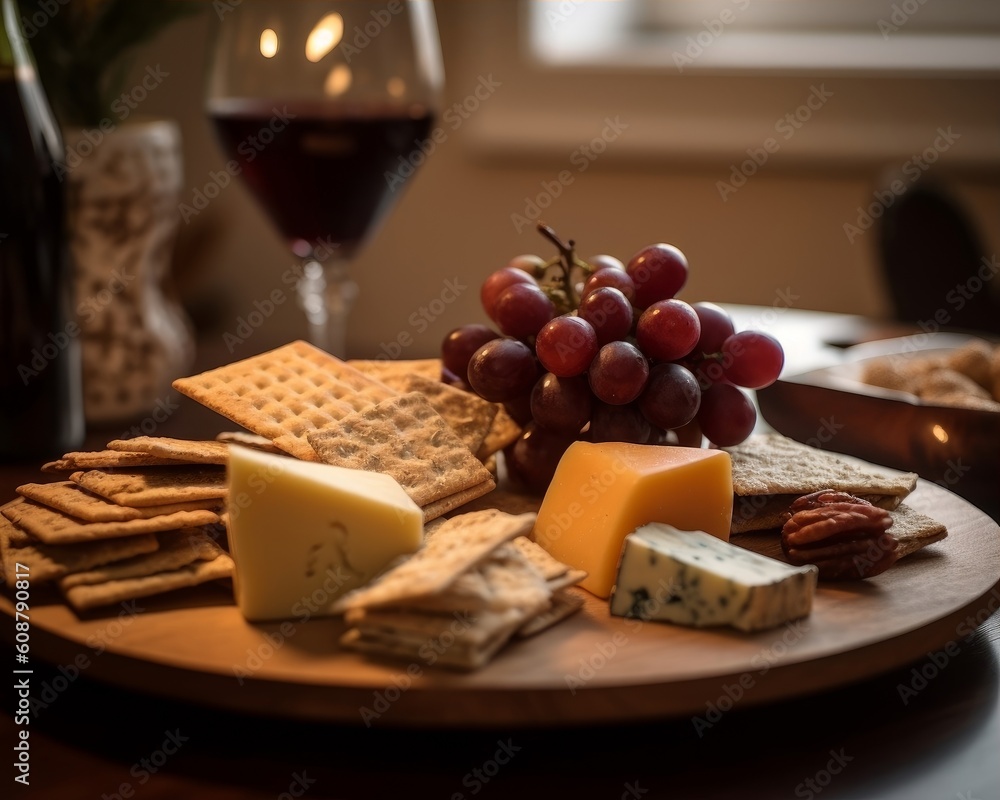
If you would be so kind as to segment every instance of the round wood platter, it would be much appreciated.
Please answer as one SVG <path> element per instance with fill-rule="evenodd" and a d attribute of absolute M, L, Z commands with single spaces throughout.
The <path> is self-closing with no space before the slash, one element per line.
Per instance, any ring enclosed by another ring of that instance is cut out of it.
<path fill-rule="evenodd" d="M 586 593 L 583 611 L 536 637 L 508 645 L 487 667 L 468 675 L 433 666 L 433 647 L 414 662 L 372 660 L 337 646 L 344 623 L 329 617 L 252 626 L 241 617 L 226 588 L 214 585 L 141 600 L 130 611 L 121 607 L 81 618 L 61 602 L 32 597 L 31 656 L 64 665 L 86 656 L 86 675 L 125 687 L 251 713 L 361 725 L 453 727 L 531 726 L 630 721 L 689 714 L 710 722 L 726 710 L 797 696 L 867 678 L 918 659 L 966 636 L 1000 605 L 1000 528 L 979 510 L 941 487 L 922 481 L 907 503 L 948 525 L 949 537 L 907 558 L 876 579 L 855 584 L 821 584 L 810 618 L 753 635 L 727 629 L 698 629 L 610 617 L 606 603 Z M 774 533 L 735 540 L 758 551 L 772 549 Z M 11 616 L 11 598 L 4 594 L 0 606 Z"/>

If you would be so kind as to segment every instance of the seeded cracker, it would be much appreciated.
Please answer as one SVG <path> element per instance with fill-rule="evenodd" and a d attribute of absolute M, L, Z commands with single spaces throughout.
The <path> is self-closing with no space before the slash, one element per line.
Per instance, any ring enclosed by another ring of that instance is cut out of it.
<path fill-rule="evenodd" d="M 221 508 L 222 499 L 214 499 L 184 502 L 136 509 L 119 505 L 89 492 L 70 480 L 44 484 L 26 484 L 17 488 L 18 494 L 39 504 L 86 522 L 107 522 L 149 518 L 182 511 L 212 510 L 217 511 Z"/>
<path fill-rule="evenodd" d="M 107 449 L 133 453 L 142 453 L 188 463 L 198 463 L 226 465 L 228 457 L 228 445 L 217 441 L 199 441 L 160 437 L 139 436 L 132 439 L 111 441 L 107 445 Z"/>
<path fill-rule="evenodd" d="M 255 433 L 267 438 L 284 451 L 301 459 L 315 461 L 319 459 L 305 438 L 311 432 L 323 429 L 332 422 L 393 396 L 394 392 L 383 384 L 350 367 L 338 359 L 302 341 L 296 341 L 277 349 L 194 376 L 175 380 L 172 385 L 180 392 Z"/>
<path fill-rule="evenodd" d="M 421 507 L 487 482 L 491 490 L 494 484 L 490 475 L 424 397 L 415 393 L 382 401 L 373 407 L 331 423 L 325 431 L 309 434 L 308 441 L 323 462 L 337 466 L 386 474 L 396 479 L 411 498 Z"/>
<path fill-rule="evenodd" d="M 198 468 L 163 468 L 159 470 L 152 469 L 141 472 L 110 472 L 95 470 L 72 473 L 70 480 L 90 491 L 121 505 L 139 508 L 195 500 L 220 499 L 226 496 L 226 478 L 225 471 L 209 465 Z"/>

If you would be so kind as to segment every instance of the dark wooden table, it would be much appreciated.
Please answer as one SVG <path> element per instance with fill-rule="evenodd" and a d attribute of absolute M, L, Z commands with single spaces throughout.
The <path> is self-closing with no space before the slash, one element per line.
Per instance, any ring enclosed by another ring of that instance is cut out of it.
<path fill-rule="evenodd" d="M 5 780 L 14 785 L 3 796 L 50 798 L 234 798 L 475 797 L 862 798 L 913 800 L 1000 799 L 1000 618 L 995 614 L 976 628 L 957 627 L 953 641 L 911 664 L 865 682 L 821 694 L 755 708 L 738 703 L 709 730 L 697 731 L 689 718 L 596 727 L 435 731 L 306 723 L 286 718 L 276 706 L 271 717 L 254 716 L 163 698 L 157 691 L 138 693 L 100 682 L 73 663 L 47 665 L 33 661 L 31 681 L 41 701 L 30 721 L 30 787 L 16 784 L 12 757 Z M 787 311 L 764 320 L 787 343 L 791 366 L 817 355 L 824 341 L 848 342 L 881 335 L 882 329 L 857 318 Z M 225 422 L 185 401 L 155 431 L 161 435 L 204 436 L 228 427 Z M 37 463 L 0 467 L 0 498 L 12 497 L 15 485 L 38 477 Z M 3 691 L 2 741 L 8 755 L 14 754 L 16 689 Z M 0 633 L 12 665 L 12 622 L 5 616 Z M 94 432 L 89 445 L 98 446 L 121 430 Z M 203 364 L 220 363 L 224 354 L 209 350 L 202 357 Z M 750 309 L 751 319 L 768 311 Z M 1000 605 L 998 592 L 990 609 Z"/>

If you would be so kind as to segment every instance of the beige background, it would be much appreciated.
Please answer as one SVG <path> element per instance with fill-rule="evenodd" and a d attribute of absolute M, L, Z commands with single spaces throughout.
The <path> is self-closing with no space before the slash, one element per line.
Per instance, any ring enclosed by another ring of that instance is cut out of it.
<path fill-rule="evenodd" d="M 990 254 L 1000 252 L 1000 94 L 996 80 L 905 78 L 870 80 L 845 76 L 760 77 L 749 79 L 627 71 L 554 73 L 532 66 L 519 41 L 518 4 L 507 0 L 439 0 L 437 7 L 447 78 L 446 107 L 469 96 L 481 77 L 492 75 L 502 86 L 448 136 L 411 183 L 396 208 L 353 265 L 361 293 L 349 330 L 350 356 L 371 357 L 404 332 L 414 337 L 402 358 L 434 355 L 443 336 L 456 325 L 485 319 L 478 302 L 479 282 L 514 254 L 548 250 L 530 228 L 518 233 L 510 218 L 563 169 L 574 178 L 543 216 L 565 236 L 578 239 L 582 255 L 607 251 L 625 258 L 648 242 L 670 241 L 686 251 L 693 273 L 683 298 L 770 305 L 792 295 L 796 307 L 884 315 L 889 302 L 878 274 L 873 231 L 849 243 L 842 224 L 857 221 L 857 206 L 869 203 L 881 177 L 933 141 L 940 126 L 964 134 L 927 173 L 947 183 L 975 218 Z M 237 320 L 282 284 L 279 276 L 293 263 L 281 241 L 240 183 L 234 180 L 206 210 L 180 228 L 176 269 L 181 292 L 210 340 L 236 328 Z M 144 115 L 176 117 L 185 135 L 186 202 L 226 160 L 216 147 L 202 109 L 204 59 L 212 10 L 181 22 L 137 54 L 134 75 L 157 63 L 170 74 L 140 107 Z M 775 121 L 794 109 L 821 83 L 835 95 L 736 193 L 723 203 L 716 185 L 772 132 Z M 300 312 L 290 300 L 233 355 L 245 356 L 306 334 Z M 600 133 L 605 119 L 618 117 L 630 127 L 583 173 L 570 161 L 574 151 Z M 413 315 L 439 296 L 452 277 L 467 287 L 433 322 L 415 324 Z"/>

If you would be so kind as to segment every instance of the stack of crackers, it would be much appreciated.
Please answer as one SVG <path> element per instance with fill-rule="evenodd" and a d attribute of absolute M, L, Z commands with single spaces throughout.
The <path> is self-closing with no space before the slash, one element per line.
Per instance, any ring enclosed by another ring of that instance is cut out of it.
<path fill-rule="evenodd" d="M 440 363 L 429 360 L 422 372 L 418 362 L 391 363 L 358 361 L 348 364 L 304 342 L 297 341 L 272 351 L 174 382 L 175 389 L 237 423 L 260 439 L 243 441 L 266 445 L 297 458 L 393 475 L 422 508 L 427 522 L 495 489 L 495 478 L 486 465 L 494 454 L 517 437 L 519 429 L 497 404 L 489 403 L 472 394 L 439 382 Z"/>
<path fill-rule="evenodd" d="M 5 581 L 13 582 L 16 563 L 27 567 L 33 585 L 56 584 L 71 605 L 79 611 L 232 576 L 234 564 L 216 542 L 225 489 L 225 445 L 214 442 L 198 442 L 142 437 L 134 440 L 110 442 L 105 452 L 69 453 L 44 467 L 44 471 L 70 471 L 69 479 L 50 483 L 32 483 L 18 487 L 18 498 L 0 508 L 0 545 Z"/>
<path fill-rule="evenodd" d="M 914 473 L 899 472 L 831 454 L 777 434 L 762 434 L 749 437 L 744 443 L 726 449 L 732 460 L 732 474 L 735 497 L 731 533 L 736 534 L 781 528 L 788 517 L 788 507 L 799 497 L 825 488 L 845 492 L 889 511 L 893 521 L 890 531 L 899 542 L 897 552 L 903 557 L 947 536 L 946 526 L 908 507 L 903 501 L 916 487 L 918 476 Z"/>
<path fill-rule="evenodd" d="M 419 660 L 460 669 L 475 669 L 485 665 L 511 638 L 535 635 L 580 609 L 582 597 L 566 591 L 587 575 L 559 562 L 528 538 L 537 517 L 532 513 L 513 515 L 491 509 L 458 515 L 428 527 L 425 547 L 391 567 L 373 582 L 342 597 L 333 610 L 344 613 L 351 627 L 341 640 L 344 645 L 367 653 Z"/>

